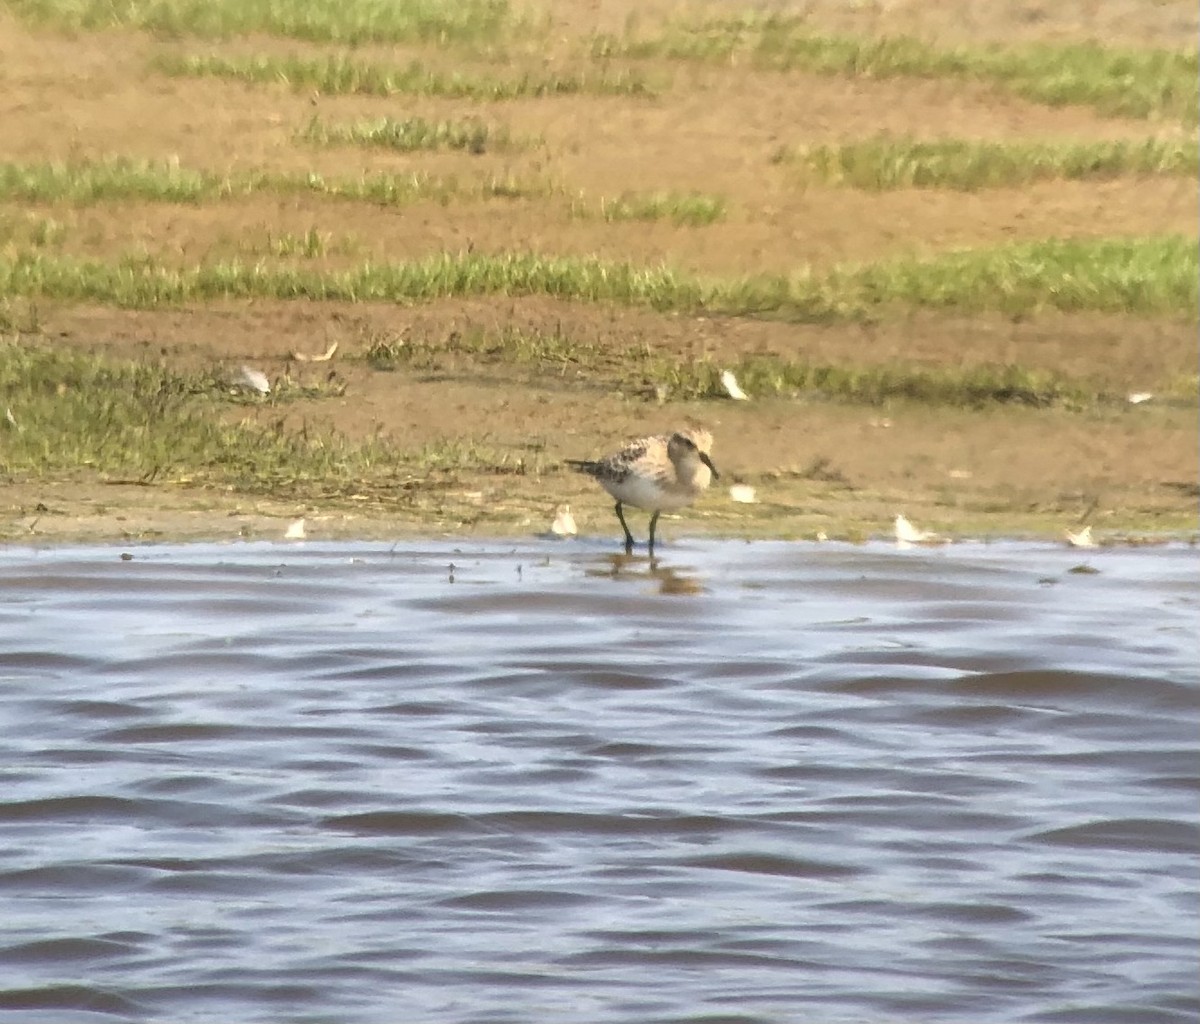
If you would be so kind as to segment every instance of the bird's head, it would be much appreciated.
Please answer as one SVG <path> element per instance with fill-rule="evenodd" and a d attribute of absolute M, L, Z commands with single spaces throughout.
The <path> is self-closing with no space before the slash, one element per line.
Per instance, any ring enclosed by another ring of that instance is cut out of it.
<path fill-rule="evenodd" d="M 688 428 L 672 433 L 668 443 L 668 455 L 678 467 L 682 462 L 697 460 L 708 468 L 714 480 L 720 477 L 710 455 L 713 439 L 709 431 L 697 428 Z"/>

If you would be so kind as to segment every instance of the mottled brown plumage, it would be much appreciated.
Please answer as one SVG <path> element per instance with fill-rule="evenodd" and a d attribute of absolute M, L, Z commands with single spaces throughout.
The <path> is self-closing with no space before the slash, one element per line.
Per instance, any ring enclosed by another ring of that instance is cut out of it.
<path fill-rule="evenodd" d="M 657 520 L 661 511 L 678 509 L 691 505 L 712 480 L 719 476 L 711 460 L 712 436 L 707 430 L 689 428 L 669 434 L 646 437 L 631 442 L 618 451 L 600 460 L 567 460 L 568 464 L 597 480 L 616 500 L 616 513 L 624 531 L 626 551 L 631 553 L 634 542 L 623 515 L 625 504 L 652 511 L 649 529 L 649 551 L 653 553 Z"/>

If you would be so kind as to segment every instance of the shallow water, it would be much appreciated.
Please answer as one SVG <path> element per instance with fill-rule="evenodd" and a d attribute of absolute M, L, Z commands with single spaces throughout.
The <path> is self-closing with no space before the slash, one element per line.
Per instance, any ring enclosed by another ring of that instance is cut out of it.
<path fill-rule="evenodd" d="M 533 542 L 510 545 L 204 545 L 109 548 L 0 551 L 0 1015 L 8 1024 L 132 1021 L 529 1022 L 1200 1021 L 1198 560 L 1186 547 L 1080 553 L 1029 543 L 930 549 L 691 541 L 668 547 L 657 568 L 613 556 L 604 544 Z"/>

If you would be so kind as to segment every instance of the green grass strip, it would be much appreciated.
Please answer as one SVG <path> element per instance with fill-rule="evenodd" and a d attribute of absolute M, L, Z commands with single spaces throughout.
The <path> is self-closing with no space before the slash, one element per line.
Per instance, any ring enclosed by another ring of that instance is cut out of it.
<path fill-rule="evenodd" d="M 312 194 L 340 199 L 399 205 L 428 200 L 507 198 L 543 198 L 560 190 L 547 183 L 497 178 L 475 183 L 461 182 L 455 178 L 438 178 L 422 173 L 396 175 L 384 173 L 366 174 L 356 179 L 327 179 L 315 173 L 285 174 L 255 171 L 226 175 L 181 167 L 173 162 L 152 163 L 119 157 L 102 160 L 32 164 L 0 163 L 0 200 L 46 203 L 63 202 L 82 206 L 117 200 L 193 204 L 265 193 L 282 194 Z"/>
<path fill-rule="evenodd" d="M 1125 398 L 1047 371 L 1014 365 L 933 368 L 904 365 L 862 366 L 831 365 L 761 356 L 744 358 L 732 367 L 740 386 L 752 395 L 816 395 L 841 401 L 880 405 L 896 400 L 915 401 L 925 405 L 978 406 L 993 404 L 1010 404 L 1080 408 L 1100 402 L 1125 402 Z M 707 362 L 680 365 L 663 377 L 672 396 L 684 398 L 725 397 L 719 376 L 724 368 Z"/>
<path fill-rule="evenodd" d="M 992 248 L 948 253 L 927 260 L 907 259 L 872 264 L 848 274 L 861 302 L 868 306 L 897 301 L 920 307 L 979 311 L 996 310 L 1015 315 L 1044 309 L 1147 314 L 1194 313 L 1200 305 L 1200 260 L 1195 239 L 1178 236 L 1155 236 L 1147 238 L 1037 241 Z"/>
<path fill-rule="evenodd" d="M 343 44 L 423 42 L 491 43 L 501 31 L 515 27 L 506 0 L 264 0 L 38 0 L 4 0 L 0 5 L 21 19 L 38 26 L 78 32 L 116 28 L 141 30 L 174 37 L 192 36 L 226 38 L 255 33 L 295 38 L 313 42 Z"/>
<path fill-rule="evenodd" d="M 863 78 L 936 77 L 990 82 L 1033 102 L 1055 106 L 1077 104 L 1089 106 L 1104 116 L 1182 120 L 1194 125 L 1200 112 L 1196 86 L 1200 58 L 1195 50 L 1116 48 L 1093 43 L 1040 43 L 942 48 L 912 37 L 860 37 L 813 33 L 803 18 L 784 16 L 748 17 L 674 26 L 655 39 L 601 36 L 593 41 L 593 56 L 654 57 L 725 64 L 739 57 L 757 68 L 783 71 L 792 70 Z"/>
<path fill-rule="evenodd" d="M 873 318 L 892 306 L 1026 314 L 1046 310 L 1179 314 L 1197 311 L 1199 263 L 1195 241 L 1179 236 L 1132 239 L 1046 241 L 950 253 L 927 259 L 903 259 L 792 276 L 707 280 L 660 267 L 645 267 L 590 258 L 549 257 L 532 254 L 444 254 L 408 263 L 363 265 L 342 271 L 231 262 L 177 270 L 142 258 L 117 264 L 84 262 L 36 252 L 0 262 L 0 293 L 147 307 L 222 297 L 412 302 L 452 296 L 540 294 L 589 301 L 612 301 L 668 311 L 698 311 L 779 317 L 812 322 Z"/>
<path fill-rule="evenodd" d="M 311 58 L 298 56 L 273 56 L 227 57 L 214 54 L 185 56 L 162 54 L 151 60 L 151 69 L 171 76 L 220 78 L 256 84 L 273 83 L 289 85 L 293 90 L 316 90 L 329 96 L 350 94 L 383 96 L 404 95 L 494 101 L 582 94 L 652 96 L 657 92 L 644 75 L 622 70 L 545 74 L 526 74 L 503 78 L 456 73 L 448 74 L 430 69 L 416 60 L 404 66 L 385 65 L 341 55 Z"/>
<path fill-rule="evenodd" d="M 322 145 L 351 145 L 384 148 L 402 152 L 447 150 L 463 150 L 474 154 L 513 148 L 507 130 L 493 129 L 478 118 L 468 117 L 455 120 L 431 121 L 418 117 L 401 120 L 385 117 L 342 124 L 329 124 L 315 115 L 298 135 L 302 140 Z"/>
<path fill-rule="evenodd" d="M 314 173 L 286 174 L 258 171 L 223 174 L 185 168 L 174 162 L 153 163 L 118 157 L 99 160 L 34 164 L 0 163 L 0 200 L 34 203 L 68 203 L 79 206 L 118 201 L 200 204 L 261 194 L 311 194 L 333 199 L 399 206 L 425 201 L 509 199 L 546 199 L 566 192 L 551 182 L 498 178 L 476 181 L 436 177 L 420 172 L 406 174 L 372 173 L 356 179 L 328 179 Z M 661 192 L 642 195 L 632 193 L 590 204 L 580 197 L 571 203 L 570 214 L 580 218 L 597 216 L 609 222 L 667 220 L 681 226 L 703 226 L 723 219 L 727 207 L 722 197 L 688 193 Z M 506 144 L 508 135 L 487 133 L 483 141 L 472 134 L 474 121 L 426 123 L 415 118 L 410 129 L 409 122 L 390 122 L 413 135 L 401 145 L 446 144 L 469 147 Z M 341 128 L 314 121 L 304 131 L 329 142 L 342 136 Z M 21 237 L 15 226 L 0 220 L 0 239 Z M 369 134 L 363 144 L 388 143 Z M 347 138 L 357 135 L 358 125 L 346 127 Z M 62 232 L 47 231 L 45 241 Z"/>
<path fill-rule="evenodd" d="M 943 188 L 967 191 L 989 188 L 1020 186 L 1043 180 L 1108 180 L 1125 177 L 1164 176 L 1196 176 L 1200 171 L 1200 160 L 1195 143 L 1178 140 L 1114 141 L 1063 143 L 1013 143 L 955 139 L 920 141 L 909 139 L 878 139 L 847 144 L 806 147 L 784 155 L 783 159 L 797 167 L 802 179 L 869 190 L 913 188 Z"/>
<path fill-rule="evenodd" d="M 732 369 L 741 385 L 754 396 L 805 396 L 875 406 L 895 400 L 910 400 L 930 405 L 979 406 L 990 404 L 1083 407 L 1104 402 L 1126 402 L 1126 396 L 1047 371 L 1012 364 L 932 367 L 905 365 L 852 366 L 823 364 L 771 355 L 751 355 L 730 364 L 663 354 L 650 344 L 619 348 L 552 332 L 506 329 L 498 331 L 454 331 L 443 340 L 375 338 L 362 355 L 374 369 L 391 370 L 404 367 L 426 372 L 442 372 L 448 358 L 464 356 L 481 365 L 502 364 L 557 369 L 567 365 L 581 372 L 591 384 L 649 396 L 662 391 L 672 400 L 728 399 L 720 379 L 723 369 Z"/>

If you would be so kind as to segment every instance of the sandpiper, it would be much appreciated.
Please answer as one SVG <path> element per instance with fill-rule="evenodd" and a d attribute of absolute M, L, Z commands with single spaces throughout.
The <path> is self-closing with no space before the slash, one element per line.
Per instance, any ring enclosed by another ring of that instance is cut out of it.
<path fill-rule="evenodd" d="M 624 531 L 626 553 L 632 553 L 634 540 L 623 515 L 623 504 L 651 511 L 648 550 L 653 554 L 657 521 L 661 512 L 690 506 L 719 474 L 711 459 L 712 436 L 707 430 L 688 428 L 669 434 L 652 436 L 633 441 L 615 453 L 597 461 L 567 460 L 567 464 L 595 478 L 616 501 L 615 511 Z"/>

